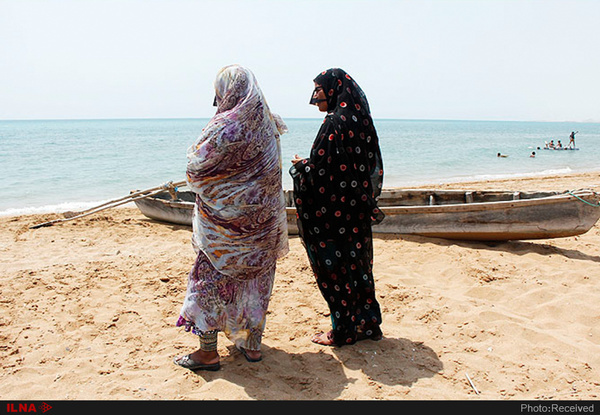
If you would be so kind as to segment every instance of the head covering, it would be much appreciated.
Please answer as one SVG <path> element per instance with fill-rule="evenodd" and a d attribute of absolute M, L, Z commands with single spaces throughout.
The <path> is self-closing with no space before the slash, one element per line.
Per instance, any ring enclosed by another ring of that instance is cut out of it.
<path fill-rule="evenodd" d="M 225 274 L 247 280 L 259 274 L 287 252 L 288 248 L 285 206 L 281 180 L 281 154 L 279 136 L 287 130 L 281 118 L 272 114 L 252 72 L 240 65 L 230 65 L 220 70 L 214 83 L 217 106 L 217 112 L 204 129 L 197 142 L 188 149 L 187 181 L 190 188 L 197 194 L 193 225 L 193 243 L 196 250 L 202 250 L 210 260 L 217 270 Z"/>
<path fill-rule="evenodd" d="M 371 118 L 369 106 L 365 94 L 355 81 L 343 70 L 339 68 L 334 68 L 324 71 L 315 78 L 314 82 L 322 87 L 325 94 L 328 106 L 330 112 L 337 111 L 352 111 L 356 110 L 363 118 Z"/>

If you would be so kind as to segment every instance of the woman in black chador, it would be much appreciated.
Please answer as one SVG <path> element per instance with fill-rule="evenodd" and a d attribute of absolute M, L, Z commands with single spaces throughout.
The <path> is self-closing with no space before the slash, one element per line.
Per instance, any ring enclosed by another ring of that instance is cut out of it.
<path fill-rule="evenodd" d="M 327 114 L 318 133 L 308 158 L 303 159 L 296 156 L 290 171 L 294 184 L 294 197 L 298 215 L 298 228 L 321 293 L 327 302 L 331 312 L 332 330 L 326 333 L 318 333 L 311 340 L 316 343 L 326 345 L 337 345 L 354 344 L 357 340 L 368 339 L 379 340 L 382 336 L 380 307 L 376 299 L 372 270 L 373 260 L 372 225 L 381 222 L 384 216 L 377 206 L 377 199 L 381 192 L 383 177 L 383 166 L 378 137 L 371 116 L 366 96 L 354 80 L 342 69 L 334 68 L 323 72 L 314 79 L 315 87 L 311 103 Z"/>

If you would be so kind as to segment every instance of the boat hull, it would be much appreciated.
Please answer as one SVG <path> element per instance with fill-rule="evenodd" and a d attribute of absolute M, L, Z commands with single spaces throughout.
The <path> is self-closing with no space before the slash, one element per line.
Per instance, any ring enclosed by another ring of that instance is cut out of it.
<path fill-rule="evenodd" d="M 452 239 L 494 241 L 532 239 L 542 239 L 573 236 L 585 233 L 595 224 L 600 216 L 600 208 L 592 206 L 568 196 L 558 196 L 542 200 L 521 200 L 490 203 L 478 203 L 459 205 L 404 207 L 396 207 L 382 208 L 387 217 L 381 223 L 373 227 L 374 232 L 389 233 L 398 233 Z"/>
<path fill-rule="evenodd" d="M 530 195 L 511 192 L 478 192 L 413 190 L 407 191 L 390 189 L 384 192 L 380 200 L 380 207 L 386 218 L 379 224 L 373 226 L 373 233 L 389 233 L 461 240 L 495 241 L 541 239 L 575 236 L 588 232 L 600 218 L 599 195 L 591 191 L 567 192 L 562 193 L 552 192 Z M 191 227 L 194 203 L 190 192 L 184 196 L 186 200 L 171 200 L 166 194 L 137 200 L 136 205 L 145 216 L 157 220 Z M 297 234 L 296 209 L 288 205 L 286 209 L 289 234 Z M 291 193 L 286 192 L 287 203 L 292 206 Z M 483 201 L 484 197 L 492 201 Z M 423 204 L 427 199 L 430 204 Z"/>
<path fill-rule="evenodd" d="M 171 223 L 181 225 L 191 226 L 192 222 L 194 203 L 190 202 L 173 201 L 149 197 L 144 199 L 136 200 L 135 203 L 139 210 L 147 217 L 158 221 Z"/>

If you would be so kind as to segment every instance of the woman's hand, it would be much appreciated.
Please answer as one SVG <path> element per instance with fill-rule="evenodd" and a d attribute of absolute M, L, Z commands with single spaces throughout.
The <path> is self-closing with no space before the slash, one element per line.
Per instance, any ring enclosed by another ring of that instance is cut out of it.
<path fill-rule="evenodd" d="M 292 164 L 295 164 L 303 160 L 304 159 L 300 157 L 300 156 L 296 154 L 292 160 L 291 161 Z"/>

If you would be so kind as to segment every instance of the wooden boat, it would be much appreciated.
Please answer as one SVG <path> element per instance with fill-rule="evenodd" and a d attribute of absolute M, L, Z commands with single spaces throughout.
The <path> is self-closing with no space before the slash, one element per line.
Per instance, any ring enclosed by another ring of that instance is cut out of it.
<path fill-rule="evenodd" d="M 387 217 L 372 229 L 376 233 L 390 233 L 462 240 L 498 241 L 555 238 L 579 235 L 588 231 L 600 217 L 600 195 L 590 190 L 555 192 L 470 191 L 448 190 L 406 190 L 393 188 L 384 190 L 378 204 Z M 191 225 L 195 196 L 191 191 L 178 189 L 175 193 L 166 191 L 148 197 L 135 200 L 136 205 L 145 216 L 156 220 L 183 225 Z M 288 230 L 290 234 L 297 234 L 296 215 L 291 191 L 286 191 Z"/>

